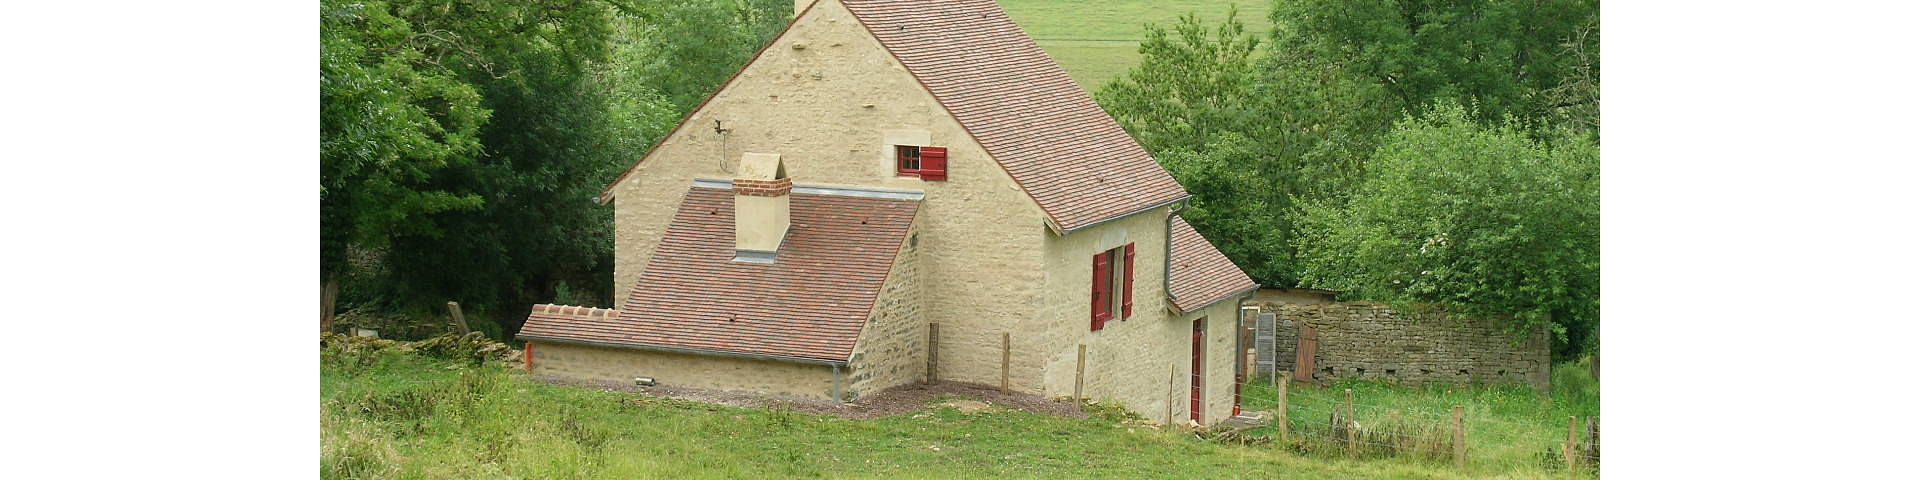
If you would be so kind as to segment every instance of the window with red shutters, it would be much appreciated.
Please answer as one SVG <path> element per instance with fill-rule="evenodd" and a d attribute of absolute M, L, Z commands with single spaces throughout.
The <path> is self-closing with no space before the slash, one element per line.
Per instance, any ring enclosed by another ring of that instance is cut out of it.
<path fill-rule="evenodd" d="M 1124 260 L 1124 280 L 1122 290 L 1122 319 L 1130 318 L 1133 310 L 1133 294 L 1135 247 L 1133 243 L 1125 245 Z"/>
<path fill-rule="evenodd" d="M 1092 330 L 1101 330 L 1106 322 L 1111 316 L 1110 288 L 1111 284 L 1111 267 L 1108 252 L 1102 252 L 1094 255 L 1092 273 L 1092 286 L 1091 303 L 1092 321 L 1091 326 Z"/>
<path fill-rule="evenodd" d="M 943 147 L 920 147 L 919 175 L 922 180 L 929 181 L 945 181 L 947 170 L 947 149 Z"/>

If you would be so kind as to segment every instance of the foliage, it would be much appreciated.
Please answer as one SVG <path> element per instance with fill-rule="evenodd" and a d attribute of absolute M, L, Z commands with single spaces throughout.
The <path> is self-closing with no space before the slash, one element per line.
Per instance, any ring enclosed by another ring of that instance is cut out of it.
<path fill-rule="evenodd" d="M 393 15 L 385 2 L 353 3 L 335 0 L 321 2 L 320 78 L 322 271 L 335 276 L 347 268 L 348 245 L 383 247 L 390 233 L 433 233 L 437 225 L 419 219 L 433 213 L 476 209 L 483 202 L 477 195 L 456 192 L 431 184 L 433 176 L 451 166 L 470 165 L 482 150 L 478 132 L 489 116 L 477 91 L 444 65 L 444 38 L 431 31 L 417 31 L 410 23 Z"/>
<path fill-rule="evenodd" d="M 1148 26 L 1145 40 L 1139 45 L 1143 61 L 1138 67 L 1103 87 L 1096 94 L 1096 99 L 1150 151 L 1160 152 L 1178 149 L 1197 150 L 1219 133 L 1238 131 L 1257 121 L 1253 108 L 1256 73 L 1251 56 L 1259 44 L 1237 19 L 1237 10 L 1232 10 L 1224 22 L 1210 34 L 1195 14 L 1183 15 L 1171 30 L 1158 26 Z"/>
<path fill-rule="evenodd" d="M 1073 420 L 999 408 L 973 414 L 942 408 L 871 420 L 848 420 L 773 408 L 731 407 L 540 383 L 498 367 L 469 367 L 408 355 L 350 372 L 323 361 L 320 379 L 322 478 L 345 478 L 344 472 L 364 472 L 372 478 L 709 478 L 773 478 L 1080 477 L 1217 478 L 1286 476 L 1307 479 L 1452 477 L 1461 474 L 1450 465 L 1398 458 L 1355 460 L 1301 455 L 1267 445 L 1230 445 L 1203 440 L 1181 429 L 1156 429 L 1106 415 Z M 1470 406 L 1470 418 L 1528 423 L 1561 411 L 1557 399 L 1551 408 L 1529 391 L 1400 391 L 1403 399 Z M 1534 464 L 1506 463 L 1496 440 L 1475 424 L 1470 475 L 1541 478 L 1549 474 Z"/>
<path fill-rule="evenodd" d="M 622 6 L 623 13 L 636 21 L 625 24 L 618 62 L 619 79 L 626 84 L 647 86 L 660 95 L 679 112 L 690 111 L 737 71 L 787 24 L 792 12 L 793 2 L 786 0 L 671 0 Z"/>
<path fill-rule="evenodd" d="M 515 332 L 530 304 L 552 301 L 563 284 L 571 286 L 566 296 L 576 300 L 610 299 L 612 211 L 591 201 L 623 168 L 639 158 L 683 113 L 739 66 L 785 22 L 788 2 L 651 1 L 641 5 L 593 0 L 547 2 L 395 0 L 360 4 L 328 0 L 322 4 L 322 263 L 327 276 L 364 283 L 343 288 L 342 303 L 422 316 L 455 299 L 503 327 L 478 330 Z"/>
<path fill-rule="evenodd" d="M 1295 241 L 1301 253 L 1303 284 L 1340 290 L 1361 298 L 1434 304 L 1463 315 L 1513 319 L 1510 326 L 1517 339 L 1540 327 L 1555 334 L 1558 354 L 1577 353 L 1585 338 L 1569 338 L 1569 332 L 1591 332 L 1599 313 L 1599 150 L 1587 137 L 1570 136 L 1551 146 L 1531 138 L 1513 122 L 1489 128 L 1474 121 L 1470 109 L 1445 102 L 1424 115 L 1400 122 L 1368 163 L 1366 175 L 1348 199 L 1309 203 L 1300 207 L 1300 231 Z"/>

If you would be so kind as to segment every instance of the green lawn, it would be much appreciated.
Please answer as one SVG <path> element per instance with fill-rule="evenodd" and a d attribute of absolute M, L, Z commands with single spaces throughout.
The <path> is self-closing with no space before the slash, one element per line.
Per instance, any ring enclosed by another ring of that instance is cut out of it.
<path fill-rule="evenodd" d="M 735 408 L 649 398 L 633 394 L 548 386 L 501 367 L 470 367 L 405 354 L 387 353 L 362 356 L 323 356 L 321 375 L 321 472 L 323 478 L 925 478 L 929 477 L 1314 478 L 1440 478 L 1495 476 L 1533 478 L 1556 476 L 1550 470 L 1528 465 L 1486 462 L 1462 473 L 1447 463 L 1406 458 L 1346 459 L 1339 455 L 1287 451 L 1274 444 L 1231 444 L 1137 426 L 1109 411 L 1084 420 L 996 410 L 968 415 L 946 408 L 875 420 L 849 420 L 761 408 Z M 1549 418 L 1525 391 L 1432 398 L 1433 404 L 1496 399 L 1473 410 L 1509 419 Z M 1414 399 L 1426 394 L 1408 393 L 1398 398 Z"/>
<path fill-rule="evenodd" d="M 1239 18 L 1251 32 L 1264 40 L 1269 23 L 1270 2 L 1262 0 L 1177 0 L 1163 1 L 1129 0 L 1096 1 L 1076 0 L 999 0 L 1000 4 L 1019 25 L 1084 88 L 1093 91 L 1110 79 L 1122 75 L 1139 61 L 1138 42 L 1145 37 L 1145 24 L 1171 25 L 1183 14 L 1194 13 L 1211 26 L 1225 19 L 1230 6 L 1239 6 Z"/>

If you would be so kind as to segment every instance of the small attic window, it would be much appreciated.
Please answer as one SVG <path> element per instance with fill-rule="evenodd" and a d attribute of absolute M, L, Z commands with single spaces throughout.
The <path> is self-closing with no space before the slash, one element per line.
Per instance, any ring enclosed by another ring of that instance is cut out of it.
<path fill-rule="evenodd" d="M 917 176 L 919 172 L 921 161 L 921 147 L 917 146 L 903 146 L 896 146 L 897 168 L 898 174 L 902 176 Z"/>
<path fill-rule="evenodd" d="M 901 145 L 896 145 L 896 171 L 899 176 L 908 177 L 916 177 L 928 181 L 946 181 L 946 165 L 947 153 L 946 148 L 940 147 Z"/>

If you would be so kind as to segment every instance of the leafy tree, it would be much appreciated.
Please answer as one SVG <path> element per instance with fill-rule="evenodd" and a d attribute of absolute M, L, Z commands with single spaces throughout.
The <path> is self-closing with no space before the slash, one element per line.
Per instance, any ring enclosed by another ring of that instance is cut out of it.
<path fill-rule="evenodd" d="M 444 65 L 435 32 L 417 32 L 410 23 L 391 14 L 389 4 L 376 2 L 321 1 L 320 97 L 321 151 L 321 261 L 323 281 L 333 281 L 347 269 L 347 252 L 350 244 L 382 249 L 391 233 L 431 235 L 439 226 L 422 218 L 435 213 L 476 210 L 482 203 L 480 196 L 433 185 L 432 177 L 448 168 L 471 164 L 481 151 L 480 130 L 490 116 L 477 91 Z"/>
<path fill-rule="evenodd" d="M 666 98 L 678 111 L 685 112 L 694 108 L 740 68 L 787 24 L 792 14 L 793 2 L 786 0 L 672 0 L 634 4 L 619 3 L 622 13 L 636 21 L 626 24 L 619 61 L 622 81 L 634 85 L 644 85 Z"/>
<path fill-rule="evenodd" d="M 1598 1 L 1586 0 L 1539 2 L 1498 1 L 1466 2 L 1356 2 L 1340 0 L 1276 0 L 1270 17 L 1275 27 L 1266 71 L 1283 92 L 1332 101 L 1319 104 L 1324 111 L 1344 110 L 1349 119 L 1334 125 L 1342 129 L 1325 132 L 1332 142 L 1353 142 L 1344 148 L 1334 145 L 1321 148 L 1361 154 L 1401 116 L 1447 98 L 1478 105 L 1475 118 L 1490 123 L 1512 117 L 1531 130 L 1549 122 L 1562 102 L 1544 93 L 1591 73 L 1594 80 L 1592 93 L 1597 102 L 1598 44 Z M 1316 106 L 1295 104 L 1280 111 L 1308 113 Z M 1585 58 L 1563 54 L 1571 50 L 1596 53 Z"/>
<path fill-rule="evenodd" d="M 596 193 L 670 128 L 697 98 L 678 108 L 671 95 L 706 96 L 786 21 L 785 3 L 772 1 L 647 3 L 640 7 L 613 0 L 566 0 L 541 2 L 394 0 L 359 3 L 325 0 L 322 4 L 322 264 L 330 279 L 352 269 L 365 282 L 343 291 L 343 300 L 386 310 L 428 310 L 452 298 L 497 321 L 507 333 L 515 332 L 529 305 L 553 300 L 560 294 L 582 302 L 609 304 L 612 248 L 611 210 L 591 202 Z"/>
<path fill-rule="evenodd" d="M 1193 14 L 1183 15 L 1171 28 L 1148 24 L 1146 38 L 1139 46 L 1141 65 L 1100 88 L 1094 96 L 1149 151 L 1157 153 L 1176 149 L 1199 150 L 1218 133 L 1235 132 L 1251 137 L 1260 122 L 1255 105 L 1257 72 L 1253 56 L 1259 43 L 1237 19 L 1237 9 L 1232 9 L 1224 22 L 1211 31 Z"/>
<path fill-rule="evenodd" d="M 1513 120 L 1489 128 L 1476 122 L 1473 111 L 1453 103 L 1442 103 L 1423 115 L 1399 121 L 1367 165 L 1365 175 L 1347 199 L 1310 202 L 1300 208 L 1300 231 L 1294 240 L 1301 252 L 1302 284 L 1340 290 L 1362 298 L 1437 305 L 1454 314 L 1491 318 L 1512 318 L 1512 330 L 1518 337 L 1542 327 L 1553 333 L 1561 359 L 1579 352 L 1599 322 L 1599 149 L 1589 136 L 1565 135 L 1551 144 L 1535 140 Z"/>
<path fill-rule="evenodd" d="M 1180 215 L 1253 278 L 1270 282 L 1277 278 L 1292 284 L 1291 247 L 1288 243 L 1290 199 L 1284 194 L 1279 180 L 1289 177 L 1273 162 L 1257 162 L 1257 143 L 1235 131 L 1214 134 L 1213 140 L 1197 150 L 1172 149 L 1158 159 L 1194 197 Z"/>

